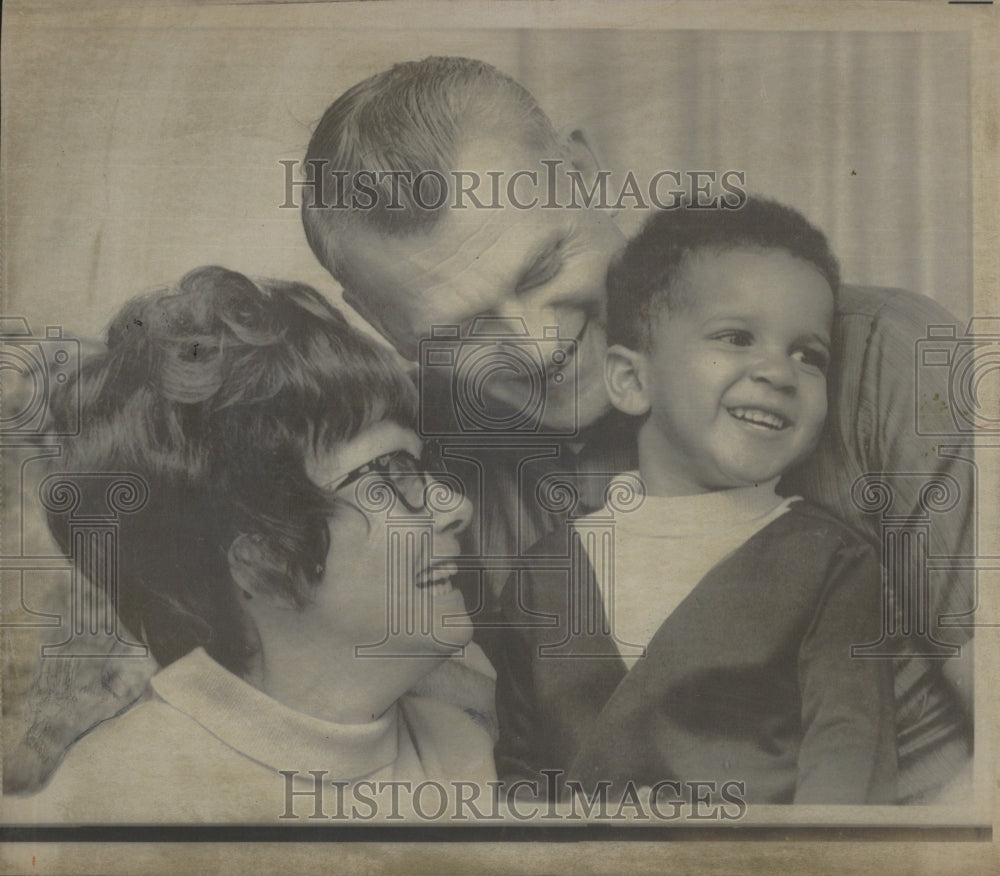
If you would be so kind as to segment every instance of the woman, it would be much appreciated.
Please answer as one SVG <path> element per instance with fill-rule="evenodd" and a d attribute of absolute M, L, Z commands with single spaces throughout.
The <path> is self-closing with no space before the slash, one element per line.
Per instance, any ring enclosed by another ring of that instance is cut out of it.
<path fill-rule="evenodd" d="M 471 709 L 409 692 L 452 656 L 488 678 L 493 671 L 474 645 L 461 594 L 452 585 L 459 534 L 469 521 L 470 504 L 445 484 L 414 431 L 415 387 L 389 355 L 355 330 L 315 291 L 299 284 L 253 282 L 232 271 L 210 266 L 187 274 L 176 289 L 135 299 L 126 305 L 109 328 L 107 351 L 85 363 L 78 382 L 83 433 L 69 444 L 47 504 L 59 512 L 58 481 L 70 481 L 81 503 L 106 483 L 80 474 L 125 472 L 140 476 L 148 496 L 140 509 L 120 515 L 116 609 L 124 626 L 149 646 L 160 667 L 146 700 L 78 740 L 44 792 L 23 802 L 32 821 L 255 821 L 353 813 L 342 792 L 363 785 L 366 798 L 391 792 L 391 782 L 492 781 L 492 738 Z M 67 543 L 66 515 L 53 512 L 49 523 L 60 542 Z M 62 396 L 63 416 L 74 394 Z"/>

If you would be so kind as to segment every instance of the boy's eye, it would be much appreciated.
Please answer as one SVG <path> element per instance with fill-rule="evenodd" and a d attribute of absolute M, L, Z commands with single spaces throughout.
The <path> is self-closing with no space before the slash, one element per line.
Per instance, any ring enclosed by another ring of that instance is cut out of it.
<path fill-rule="evenodd" d="M 803 348 L 792 353 L 792 358 L 803 363 L 805 365 L 818 370 L 825 375 L 829 366 L 829 356 L 824 350 L 813 348 Z"/>
<path fill-rule="evenodd" d="M 735 330 L 727 330 L 719 332 L 712 336 L 712 340 L 718 340 L 736 346 L 750 346 L 753 342 L 753 336 L 749 331 L 733 329 Z"/>

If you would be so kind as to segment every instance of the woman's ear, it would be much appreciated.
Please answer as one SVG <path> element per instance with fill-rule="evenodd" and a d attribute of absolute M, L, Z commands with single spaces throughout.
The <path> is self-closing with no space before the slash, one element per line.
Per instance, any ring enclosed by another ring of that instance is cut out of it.
<path fill-rule="evenodd" d="M 648 384 L 648 357 L 643 353 L 634 351 L 621 345 L 613 345 L 607 349 L 604 366 L 604 377 L 610 400 L 615 407 L 627 414 L 638 416 L 646 414 L 650 407 Z"/>
<path fill-rule="evenodd" d="M 231 577 L 236 586 L 242 591 L 244 598 L 251 599 L 259 590 L 259 581 L 258 572 L 264 560 L 264 550 L 262 540 L 258 537 L 245 534 L 239 534 L 229 547 L 227 558 Z"/>
<path fill-rule="evenodd" d="M 281 596 L 274 593 L 265 583 L 269 572 L 273 574 L 275 570 L 275 558 L 265 539 L 261 535 L 241 534 L 234 539 L 228 551 L 227 557 L 231 578 L 247 600 L 257 599 L 270 604 L 283 604 L 287 601 Z"/>

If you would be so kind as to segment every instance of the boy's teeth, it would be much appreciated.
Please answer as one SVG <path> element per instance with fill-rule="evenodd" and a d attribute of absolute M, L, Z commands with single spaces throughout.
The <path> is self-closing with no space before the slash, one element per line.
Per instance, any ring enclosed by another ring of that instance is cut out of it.
<path fill-rule="evenodd" d="M 763 410 L 739 407 L 731 409 L 731 413 L 735 418 L 749 422 L 756 425 L 760 425 L 775 429 L 781 429 L 785 427 L 786 421 L 783 417 Z"/>

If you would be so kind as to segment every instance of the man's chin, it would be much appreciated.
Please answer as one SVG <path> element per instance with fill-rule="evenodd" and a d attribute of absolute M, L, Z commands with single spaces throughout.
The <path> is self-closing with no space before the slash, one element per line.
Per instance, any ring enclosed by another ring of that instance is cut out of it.
<path fill-rule="evenodd" d="M 576 408 L 576 419 L 578 428 L 583 429 L 591 425 L 610 410 L 612 406 L 602 379 L 599 385 L 595 386 L 590 392 L 579 394 Z"/>
<path fill-rule="evenodd" d="M 535 420 L 523 415 L 529 410 L 527 404 L 517 408 L 515 399 L 497 395 L 491 399 L 497 412 L 508 412 L 511 424 L 511 432 L 571 437 L 594 422 L 611 407 L 603 383 L 589 392 L 577 392 L 575 387 L 558 388 L 548 393 L 534 411 Z"/>

